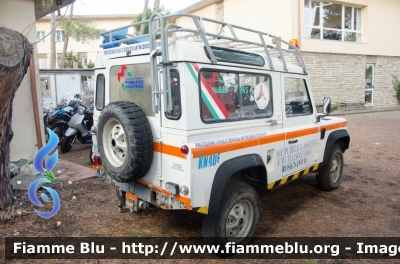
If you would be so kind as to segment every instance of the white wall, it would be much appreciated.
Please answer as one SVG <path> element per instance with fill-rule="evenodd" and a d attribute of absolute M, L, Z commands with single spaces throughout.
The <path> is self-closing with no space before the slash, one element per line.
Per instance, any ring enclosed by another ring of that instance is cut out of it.
<path fill-rule="evenodd" d="M 224 11 L 225 21 L 234 24 L 252 29 L 257 30 L 280 37 L 285 40 L 289 40 L 292 38 L 297 37 L 294 33 L 292 11 L 292 0 L 284 0 L 274 1 L 266 0 L 262 1 L 254 0 L 224 0 Z M 252 34 L 251 38 L 256 38 L 259 36 Z M 273 43 L 266 43 L 270 45 Z"/>
<path fill-rule="evenodd" d="M 49 82 L 49 86 L 51 93 L 51 97 L 42 97 L 43 105 L 48 107 L 53 108 L 57 107 L 57 106 L 59 99 L 57 99 L 56 90 L 55 80 L 55 76 L 53 75 L 40 75 L 40 78 L 48 78 Z"/>
<path fill-rule="evenodd" d="M 60 74 L 56 76 L 55 75 L 57 91 L 57 97 L 59 101 L 62 98 L 66 92 L 70 92 L 69 100 L 73 99 L 74 94 L 81 94 L 80 89 L 81 85 L 80 80 L 80 75 L 78 74 Z"/>
<path fill-rule="evenodd" d="M 11 142 L 11 147 L 10 160 L 15 161 L 23 158 L 26 159 L 33 157 L 37 150 L 37 142 L 35 128 L 30 80 L 29 69 L 17 91 L 13 104 L 12 129 L 14 133 L 14 136 Z M 7 27 L 23 34 L 32 43 L 36 41 L 34 2 L 31 0 L 0 0 L 0 26 Z M 35 60 L 37 93 L 37 94 L 33 96 L 37 96 L 39 105 L 41 106 L 40 84 L 39 79 L 36 47 L 34 47 L 34 56 Z M 39 110 L 41 120 L 42 118 L 42 114 Z M 43 132 L 42 133 L 42 139 L 44 139 Z M 43 123 L 42 127 L 41 131 L 43 131 Z"/>

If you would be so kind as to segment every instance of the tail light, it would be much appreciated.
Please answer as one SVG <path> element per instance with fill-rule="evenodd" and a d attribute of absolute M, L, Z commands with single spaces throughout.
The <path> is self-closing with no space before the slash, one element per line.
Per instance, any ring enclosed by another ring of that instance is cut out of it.
<path fill-rule="evenodd" d="M 94 155 L 93 160 L 93 165 L 102 165 L 101 160 L 102 159 L 98 156 Z"/>
<path fill-rule="evenodd" d="M 187 145 L 183 145 L 181 148 L 181 152 L 186 155 L 189 153 L 189 149 Z"/>

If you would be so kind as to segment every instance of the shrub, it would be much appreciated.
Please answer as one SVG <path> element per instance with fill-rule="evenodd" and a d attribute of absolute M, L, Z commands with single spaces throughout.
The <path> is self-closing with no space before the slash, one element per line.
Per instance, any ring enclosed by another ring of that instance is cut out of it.
<path fill-rule="evenodd" d="M 393 79 L 392 81 L 393 85 L 394 88 L 396 92 L 396 96 L 399 104 L 400 102 L 400 81 L 398 76 L 396 75 L 392 75 Z"/>
<path fill-rule="evenodd" d="M 340 104 L 341 103 L 337 102 L 332 106 L 332 110 L 331 108 L 332 111 L 337 110 L 339 110 Z"/>
<path fill-rule="evenodd" d="M 87 68 L 93 69 L 95 66 L 94 62 L 90 60 L 89 61 L 86 66 L 87 66 Z"/>

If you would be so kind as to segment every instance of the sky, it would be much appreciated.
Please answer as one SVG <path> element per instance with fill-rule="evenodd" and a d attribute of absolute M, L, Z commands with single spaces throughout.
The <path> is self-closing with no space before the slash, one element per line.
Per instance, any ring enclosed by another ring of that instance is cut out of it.
<path fill-rule="evenodd" d="M 143 11 L 144 0 L 76 0 L 74 7 L 74 14 L 79 15 L 109 14 L 137 14 Z M 170 9 L 171 13 L 181 10 L 201 0 L 160 0 L 160 5 Z M 149 0 L 149 8 L 153 8 L 153 0 Z M 61 10 L 61 14 L 65 13 L 65 9 Z"/>

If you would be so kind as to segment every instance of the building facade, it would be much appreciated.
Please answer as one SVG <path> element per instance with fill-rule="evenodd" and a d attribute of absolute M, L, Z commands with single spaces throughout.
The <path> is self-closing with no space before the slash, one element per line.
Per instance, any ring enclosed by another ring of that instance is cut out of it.
<path fill-rule="evenodd" d="M 363 103 L 368 106 L 377 107 L 392 106 L 397 105 L 396 94 L 392 84 L 393 75 L 400 75 L 400 50 L 396 44 L 400 42 L 400 31 L 394 28 L 388 29 L 397 25 L 400 1 L 396 0 L 358 0 L 336 1 L 294 0 L 266 1 L 248 0 L 203 0 L 178 12 L 184 12 L 215 19 L 272 34 L 288 41 L 293 38 L 298 39 L 301 52 L 306 64 L 310 82 L 317 103 L 321 103 L 325 96 L 331 97 L 333 103 Z M 190 24 L 190 20 L 186 18 L 178 18 L 176 22 Z M 224 34 L 230 34 L 228 29 Z M 215 33 L 220 29 L 215 28 Z"/>
<path fill-rule="evenodd" d="M 38 49 L 39 69 L 45 69 L 50 68 L 50 35 L 43 39 L 43 37 L 50 33 L 51 29 L 51 25 L 50 16 L 46 16 L 38 20 L 36 24 L 36 35 L 38 43 L 37 45 Z M 89 62 L 95 62 L 98 52 L 102 50 L 99 46 L 102 41 L 102 37 L 96 40 L 90 40 L 80 39 L 79 41 L 74 39 L 69 39 L 67 52 L 72 51 L 74 55 L 78 55 L 80 61 L 79 66 L 85 68 Z M 131 24 L 135 19 L 137 15 L 76 15 L 73 19 L 81 18 L 90 20 L 95 27 L 103 31 Z M 65 32 L 60 27 L 56 27 L 56 54 L 57 52 L 56 68 L 58 68 L 58 62 L 62 55 L 62 52 L 65 39 Z M 78 68 L 78 63 L 76 63 L 70 68 Z M 58 20 L 56 20 L 56 25 L 58 24 Z"/>

